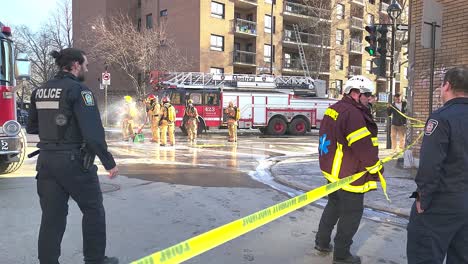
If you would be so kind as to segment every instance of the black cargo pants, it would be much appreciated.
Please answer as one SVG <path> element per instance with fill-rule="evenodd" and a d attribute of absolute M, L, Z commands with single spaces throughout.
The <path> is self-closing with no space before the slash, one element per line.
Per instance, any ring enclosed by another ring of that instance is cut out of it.
<path fill-rule="evenodd" d="M 353 241 L 352 239 L 359 227 L 363 212 L 363 202 L 364 194 L 360 193 L 353 193 L 341 190 L 335 192 L 328 195 L 328 201 L 321 218 L 316 236 L 315 244 L 323 247 L 327 247 L 331 240 L 331 234 L 336 224 L 338 223 L 337 230 L 334 240 L 334 256 L 339 257 L 347 257 L 350 253 L 350 248 Z"/>
<path fill-rule="evenodd" d="M 83 247 L 84 259 L 86 264 L 90 264 L 101 263 L 104 258 L 106 243 L 106 235 L 105 214 L 102 195 L 97 174 L 97 168 L 94 164 L 88 172 L 83 171 L 79 154 L 79 150 L 67 151 L 47 151 L 41 150 L 37 163 L 37 189 L 40 200 L 42 215 L 38 244 L 38 256 L 41 264 L 59 264 L 58 260 L 61 253 L 61 242 L 66 226 L 68 210 L 68 201 L 70 196 L 77 203 L 83 215 L 82 222 Z"/>
<path fill-rule="evenodd" d="M 408 264 L 442 264 L 446 256 L 446 264 L 463 264 L 468 263 L 468 193 L 443 193 L 434 195 L 429 208 L 422 213 L 417 213 L 415 204 L 412 206 L 409 223 L 407 227 L 407 252 Z"/>

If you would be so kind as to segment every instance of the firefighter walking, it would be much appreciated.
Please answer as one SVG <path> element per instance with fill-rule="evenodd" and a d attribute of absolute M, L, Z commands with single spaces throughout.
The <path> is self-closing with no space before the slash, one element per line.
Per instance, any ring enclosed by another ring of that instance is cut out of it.
<path fill-rule="evenodd" d="M 198 113 L 197 109 L 193 106 L 193 101 L 194 100 L 190 99 L 188 101 L 188 105 L 185 110 L 184 117 L 185 123 L 185 127 L 187 131 L 188 135 L 189 143 L 193 143 L 195 142 L 197 137 L 198 121 Z"/>
<path fill-rule="evenodd" d="M 161 106 L 159 102 L 158 97 L 152 94 L 150 95 L 149 95 L 146 101 L 146 105 L 147 117 L 150 123 L 151 127 L 152 137 L 151 142 L 158 143 L 159 145 L 160 141 L 160 128 L 159 126 L 161 110 Z"/>
<path fill-rule="evenodd" d="M 122 132 L 123 140 L 126 141 L 131 138 L 133 139 L 135 137 L 134 130 L 134 120 L 137 114 L 137 112 L 135 104 L 132 97 L 128 95 L 124 97 L 125 105 L 124 103 L 123 110 L 124 114 L 122 122 Z"/>
<path fill-rule="evenodd" d="M 162 101 L 163 103 L 161 120 L 160 120 L 161 142 L 160 146 L 165 146 L 167 143 L 167 137 L 169 137 L 169 144 L 172 146 L 176 145 L 175 144 L 175 119 L 176 115 L 175 108 L 170 104 L 170 100 L 168 96 L 165 96 Z"/>
<path fill-rule="evenodd" d="M 224 112 L 227 116 L 228 130 L 229 135 L 228 142 L 237 142 L 237 128 L 238 124 L 237 121 L 238 121 L 240 117 L 240 113 L 238 108 L 234 106 L 233 102 L 231 101 L 230 101 L 228 106 L 224 111 Z"/>
<path fill-rule="evenodd" d="M 316 236 L 315 249 L 324 253 L 333 252 L 333 264 L 361 264 L 360 257 L 354 255 L 349 251 L 353 241 L 353 237 L 357 231 L 362 217 L 364 193 L 377 188 L 377 182 L 381 175 L 382 166 L 378 157 L 377 126 L 373 120 L 368 108 L 359 102 L 361 96 L 370 96 L 375 90 L 372 81 L 363 76 L 354 76 L 346 82 L 342 100 L 329 107 L 326 111 L 319 132 L 319 163 L 323 174 L 329 182 L 335 182 L 340 179 L 362 171 L 369 170 L 367 174 L 352 183 L 329 195 L 327 204 L 324 209 Z M 337 223 L 337 231 L 334 239 L 335 248 L 330 244 L 332 231 Z"/>

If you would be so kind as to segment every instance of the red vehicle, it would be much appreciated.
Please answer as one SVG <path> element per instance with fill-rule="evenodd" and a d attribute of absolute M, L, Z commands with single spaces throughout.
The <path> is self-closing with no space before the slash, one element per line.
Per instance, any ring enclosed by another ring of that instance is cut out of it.
<path fill-rule="evenodd" d="M 176 73 L 162 74 L 158 72 L 152 72 L 152 83 L 158 91 L 160 97 L 166 95 L 170 96 L 172 105 L 177 109 L 176 125 L 185 131 L 183 119 L 184 111 L 188 99 L 192 99 L 199 114 L 199 133 L 211 127 L 224 127 L 226 120 L 223 110 L 231 100 L 240 109 L 241 117 L 238 123 L 240 129 L 258 128 L 263 133 L 273 135 L 281 135 L 285 134 L 302 135 L 314 128 L 319 126 L 325 110 L 337 100 L 327 98 L 324 81 L 314 80 L 308 77 L 298 76 L 284 76 L 280 77 L 247 75 L 226 75 L 199 73 Z"/>
<path fill-rule="evenodd" d="M 11 38 L 11 29 L 0 22 L 0 174 L 9 173 L 17 170 L 22 164 L 26 155 L 26 138 L 21 126 L 17 121 L 17 115 L 15 83 L 15 77 L 23 79 L 29 78 L 29 61 L 21 54 L 17 57 L 23 57 L 23 59 L 19 59 L 15 65 L 14 61 L 13 44 Z"/>

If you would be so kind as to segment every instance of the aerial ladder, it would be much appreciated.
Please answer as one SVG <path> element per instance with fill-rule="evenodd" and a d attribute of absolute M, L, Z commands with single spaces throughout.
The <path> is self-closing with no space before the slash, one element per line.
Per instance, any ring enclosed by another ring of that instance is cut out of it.
<path fill-rule="evenodd" d="M 293 30 L 295 35 L 296 41 L 298 47 L 300 60 L 301 66 L 304 73 L 304 77 L 309 78 L 310 78 L 310 74 L 309 69 L 305 55 L 304 48 L 303 50 L 303 45 L 300 34 L 298 24 L 293 24 Z"/>
<path fill-rule="evenodd" d="M 240 74 L 221 74 L 194 72 L 167 72 L 169 73 L 152 72 L 151 82 L 154 86 L 156 84 L 165 88 L 198 88 L 202 87 L 209 88 L 220 88 L 232 90 L 256 90 L 271 91 L 294 92 L 307 94 L 320 97 L 325 94 L 326 85 L 325 81 L 314 79 L 309 76 L 282 76 L 262 75 Z"/>

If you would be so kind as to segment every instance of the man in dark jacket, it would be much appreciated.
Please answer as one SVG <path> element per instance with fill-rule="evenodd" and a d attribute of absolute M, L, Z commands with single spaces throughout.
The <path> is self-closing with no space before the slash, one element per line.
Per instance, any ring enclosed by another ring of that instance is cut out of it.
<path fill-rule="evenodd" d="M 412 197 L 416 199 L 410 214 L 410 220 L 407 228 L 408 232 L 407 247 L 408 264 L 442 264 L 446 258 L 446 264 L 455 264 L 468 263 L 468 125 L 468 67 L 457 67 L 447 71 L 440 89 L 443 106 L 432 113 L 426 123 L 423 141 L 420 152 L 420 164 L 415 180 L 418 188 Z"/>
<path fill-rule="evenodd" d="M 403 149 L 404 147 L 404 143 L 406 131 L 406 118 L 398 112 L 405 114 L 407 106 L 406 102 L 401 101 L 401 96 L 398 92 L 394 96 L 394 100 L 392 105 L 387 105 L 387 112 L 388 116 L 392 116 L 391 129 L 391 138 L 392 148 L 395 152 L 398 148 Z"/>
<path fill-rule="evenodd" d="M 361 264 L 360 257 L 351 254 L 350 250 L 353 236 L 357 232 L 363 212 L 363 205 L 364 193 L 377 188 L 377 181 L 383 168 L 378 157 L 377 126 L 373 120 L 368 107 L 360 103 L 360 97 L 364 95 L 366 100 L 375 91 L 373 83 L 366 76 L 354 76 L 346 82 L 343 99 L 328 108 L 325 113 L 319 132 L 319 159 L 320 167 L 326 179 L 331 183 L 356 173 L 368 170 L 369 172 L 357 180 L 328 196 L 328 201 L 321 218 L 315 242 L 317 250 L 323 252 L 331 252 L 333 249 L 330 243 L 332 230 L 337 223 L 337 232 L 334 239 L 335 245 L 333 260 L 333 264 Z"/>
<path fill-rule="evenodd" d="M 54 78 L 32 92 L 30 112 L 27 127 L 27 133 L 39 135 L 38 147 L 41 151 L 36 164 L 37 176 L 37 190 L 40 200 L 42 215 L 38 243 L 38 257 L 41 264 L 59 264 L 59 259 L 61 252 L 61 243 L 65 230 L 68 211 L 68 201 L 70 197 L 75 200 L 83 214 L 82 225 L 84 264 L 118 264 L 118 259 L 105 257 L 106 237 L 105 213 L 103 205 L 103 199 L 97 174 L 97 166 L 93 164 L 96 154 L 112 179 L 117 175 L 118 170 L 112 155 L 108 151 L 103 127 L 95 99 L 91 91 L 83 84 L 84 74 L 87 70 L 87 59 L 83 51 L 72 48 L 67 48 L 59 52 L 55 51 L 50 54 L 54 57 L 59 71 Z"/>

